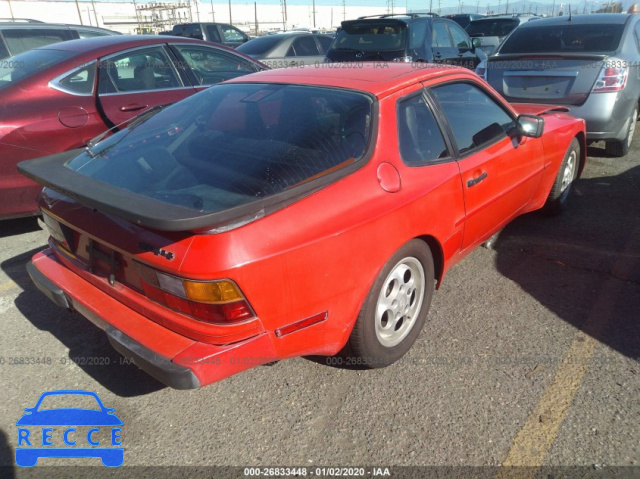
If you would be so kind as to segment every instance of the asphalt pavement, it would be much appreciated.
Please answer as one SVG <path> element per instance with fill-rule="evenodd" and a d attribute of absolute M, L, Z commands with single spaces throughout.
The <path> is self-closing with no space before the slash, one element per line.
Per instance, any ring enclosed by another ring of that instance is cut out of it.
<path fill-rule="evenodd" d="M 358 371 L 332 366 L 329 361 L 297 358 L 255 368 L 199 390 L 177 391 L 165 387 L 126 361 L 111 348 L 104 333 L 80 316 L 58 308 L 33 287 L 24 267 L 32 255 L 45 246 L 47 236 L 33 218 L 0 222 L 0 467 L 0 477 L 205 477 L 306 476 L 391 477 L 497 476 L 510 471 L 517 477 L 551 471 L 556 478 L 568 473 L 640 478 L 640 134 L 630 154 L 623 158 L 607 158 L 602 147 L 590 147 L 587 168 L 564 215 L 551 219 L 535 212 L 517 219 L 502 232 L 493 250 L 478 248 L 450 272 L 436 294 L 427 323 L 413 348 L 401 361 L 386 369 Z M 123 467 L 107 469 L 96 459 L 42 459 L 35 468 L 18 468 L 13 460 L 18 443 L 17 421 L 45 390 L 93 390 L 122 420 Z"/>

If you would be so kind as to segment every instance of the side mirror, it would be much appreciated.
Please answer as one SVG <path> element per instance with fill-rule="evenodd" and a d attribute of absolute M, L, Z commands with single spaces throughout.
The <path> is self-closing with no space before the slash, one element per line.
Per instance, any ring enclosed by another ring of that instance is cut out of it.
<path fill-rule="evenodd" d="M 473 37 L 472 40 L 472 42 L 473 48 L 477 48 L 482 46 L 482 42 L 481 38 L 477 37 Z"/>
<path fill-rule="evenodd" d="M 527 137 L 538 138 L 542 136 L 544 128 L 544 118 L 539 116 L 527 114 L 523 114 L 518 116 L 517 121 L 517 130 L 519 135 Z"/>

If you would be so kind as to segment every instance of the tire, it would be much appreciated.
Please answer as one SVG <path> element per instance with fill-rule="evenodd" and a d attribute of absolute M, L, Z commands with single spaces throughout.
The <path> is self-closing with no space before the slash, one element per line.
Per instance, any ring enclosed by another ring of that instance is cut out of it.
<path fill-rule="evenodd" d="M 577 139 L 574 137 L 568 148 L 560 167 L 548 197 L 544 206 L 544 211 L 548 214 L 553 216 L 561 213 L 565 210 L 573 188 L 573 183 L 577 177 L 580 165 L 580 145 Z"/>
<path fill-rule="evenodd" d="M 629 120 L 629 125 L 627 126 L 626 137 L 622 140 L 607 140 L 605 143 L 605 151 L 608 156 L 613 157 L 621 157 L 626 155 L 629 151 L 632 141 L 638 116 L 638 107 L 636 106 Z"/>
<path fill-rule="evenodd" d="M 350 364 L 363 368 L 378 368 L 385 367 L 397 361 L 408 351 L 418 336 L 426 319 L 433 295 L 435 281 L 433 259 L 429 247 L 421 240 L 412 240 L 399 249 L 385 264 L 375 281 L 365 300 L 347 344 L 343 350 L 343 356 L 347 356 Z"/>

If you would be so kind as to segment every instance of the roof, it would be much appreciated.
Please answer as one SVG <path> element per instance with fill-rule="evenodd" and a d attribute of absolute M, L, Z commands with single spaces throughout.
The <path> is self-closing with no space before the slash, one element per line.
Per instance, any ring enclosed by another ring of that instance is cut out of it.
<path fill-rule="evenodd" d="M 226 50 L 233 51 L 221 45 L 192 38 L 173 36 L 143 35 L 115 35 L 113 36 L 104 36 L 59 42 L 36 48 L 39 50 L 49 50 L 68 51 L 81 53 L 98 50 L 103 48 L 107 49 L 125 44 L 130 47 L 143 46 L 148 44 L 171 43 L 196 43 Z"/>
<path fill-rule="evenodd" d="M 469 70 L 461 67 L 437 65 L 424 63 L 373 62 L 352 63 L 327 63 L 319 65 L 309 65 L 299 68 L 285 68 L 269 70 L 236 78 L 229 81 L 234 83 L 253 82 L 263 82 L 313 85 L 353 89 L 370 93 L 378 97 L 382 97 L 415 83 L 442 76 L 457 74 L 476 75 Z"/>

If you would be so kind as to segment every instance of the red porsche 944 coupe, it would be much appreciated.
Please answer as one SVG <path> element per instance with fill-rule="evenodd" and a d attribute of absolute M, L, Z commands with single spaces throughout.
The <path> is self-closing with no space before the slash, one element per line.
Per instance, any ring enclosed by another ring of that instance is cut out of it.
<path fill-rule="evenodd" d="M 35 285 L 60 306 L 75 310 L 105 330 L 113 347 L 157 379 L 176 389 L 200 387 L 261 363 L 303 355 L 347 355 L 357 364 L 372 368 L 390 365 L 408 351 L 425 322 L 435 288 L 452 265 L 520 214 L 541 208 L 559 214 L 585 164 L 585 124 L 558 107 L 545 105 L 509 105 L 477 75 L 463 68 L 393 64 L 344 69 L 336 65 L 266 71 L 230 80 L 133 122 L 124 129 L 84 151 L 66 152 L 19 164 L 20 171 L 45 186 L 38 201 L 50 233 L 49 248 L 35 255 L 28 268 Z"/>

